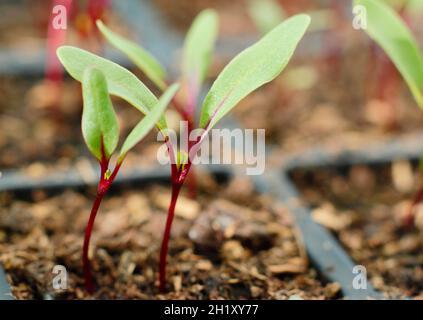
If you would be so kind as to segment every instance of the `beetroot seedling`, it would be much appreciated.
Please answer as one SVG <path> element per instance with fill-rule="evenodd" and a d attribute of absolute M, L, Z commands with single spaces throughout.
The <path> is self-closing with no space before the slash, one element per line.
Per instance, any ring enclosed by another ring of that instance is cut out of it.
<path fill-rule="evenodd" d="M 103 18 L 105 11 L 110 7 L 110 0 L 89 0 L 86 4 L 86 8 L 81 8 L 80 4 L 75 0 L 54 0 L 50 9 L 51 14 L 49 19 L 47 35 L 46 48 L 45 80 L 51 85 L 55 98 L 54 104 L 58 103 L 63 82 L 63 70 L 56 56 L 56 52 L 59 47 L 65 44 L 69 25 L 71 21 L 78 34 L 83 40 L 87 40 L 91 36 L 98 38 L 98 33 L 95 24 L 96 20 Z"/>
<path fill-rule="evenodd" d="M 423 109 L 423 56 L 415 37 L 401 18 L 393 9 L 383 2 L 378 0 L 355 0 L 355 4 L 365 6 L 367 14 L 367 29 L 364 29 L 374 41 L 385 51 L 407 83 L 419 107 Z M 413 224 L 415 207 L 423 200 L 423 188 L 422 186 L 414 198 L 407 213 L 406 225 Z"/>
<path fill-rule="evenodd" d="M 188 143 L 186 150 L 176 150 L 167 131 L 166 119 L 161 118 L 157 124 L 165 139 L 171 163 L 171 175 L 172 193 L 160 253 L 159 276 L 159 286 L 161 291 L 165 291 L 166 281 L 166 261 L 171 228 L 178 196 L 192 166 L 192 162 L 209 131 L 246 96 L 258 88 L 276 78 L 287 65 L 310 22 L 308 15 L 298 15 L 288 19 L 277 26 L 256 43 L 239 54 L 226 66 L 217 78 L 202 103 L 198 129 L 202 129 L 196 140 Z M 177 98 L 173 97 L 172 104 L 183 101 L 183 109 L 191 118 L 190 122 L 194 123 L 194 113 L 197 106 L 198 95 L 206 74 L 215 37 L 216 15 L 213 11 L 207 10 L 199 15 L 189 32 L 185 45 L 185 56 L 182 69 L 181 89 L 178 93 Z M 75 79 L 81 81 L 84 68 L 95 67 L 103 72 L 107 81 L 110 94 L 119 96 L 144 113 L 156 104 L 155 97 L 147 87 L 129 71 L 110 61 L 80 49 L 71 47 L 64 47 L 59 50 L 59 56 L 64 66 Z M 99 21 L 99 28 L 113 44 L 127 54 L 136 64 L 140 66 L 155 84 L 164 90 L 167 86 L 164 77 L 164 70 L 154 57 L 135 44 L 113 33 Z M 190 124 L 188 134 L 194 131 L 194 125 Z"/>
<path fill-rule="evenodd" d="M 246 50 L 233 59 L 217 78 L 206 97 L 201 108 L 199 127 L 205 130 L 204 134 L 195 143 L 189 142 L 187 150 L 173 151 L 173 146 L 169 145 L 170 157 L 174 159 L 171 165 L 172 187 L 171 199 L 160 254 L 159 278 L 160 290 L 164 292 L 166 281 L 166 260 L 171 228 L 178 196 L 192 166 L 192 160 L 205 136 L 212 127 L 243 98 L 260 86 L 272 80 L 282 71 L 292 55 L 296 46 L 303 35 L 309 23 L 308 16 L 301 15 L 290 19 L 277 27 L 256 44 Z M 182 70 L 182 91 L 173 102 L 177 108 L 182 102 L 183 107 L 178 109 L 184 119 L 188 121 L 188 136 L 194 129 L 194 115 L 201 86 L 206 76 L 214 41 L 216 36 L 217 20 L 216 14 L 210 10 L 206 10 L 197 17 L 188 33 L 185 43 Z M 163 68 L 158 66 L 157 60 L 136 45 L 125 40 L 113 33 L 100 22 L 99 27 L 108 40 L 128 55 L 158 86 L 163 88 L 165 84 Z M 146 60 L 141 61 L 134 57 L 148 56 L 147 60 L 154 63 L 146 64 Z"/>
<path fill-rule="evenodd" d="M 179 86 L 175 85 L 170 86 L 159 100 L 154 98 L 152 102 L 155 106 L 146 112 L 146 116 L 139 122 L 126 138 L 121 148 L 115 164 L 113 170 L 109 169 L 109 162 L 118 144 L 119 134 L 118 122 L 108 93 L 113 90 L 113 84 L 108 83 L 102 71 L 93 64 L 89 67 L 78 69 L 81 83 L 82 83 L 83 101 L 82 128 L 83 137 L 89 150 L 96 158 L 99 162 L 100 166 L 100 176 L 98 184 L 96 197 L 91 210 L 85 233 L 83 248 L 83 268 L 86 288 L 88 292 L 93 292 L 94 288 L 88 255 L 89 249 L 89 244 L 95 219 L 102 200 L 104 196 L 109 189 L 116 177 L 121 167 L 127 153 L 139 142 L 143 139 L 146 135 L 160 120 L 165 109 L 178 90 Z M 65 46 L 58 50 L 58 55 L 62 61 L 67 61 L 71 60 L 77 63 L 78 57 L 78 51 L 74 52 L 69 52 Z M 119 85 L 125 86 L 124 78 Z"/>

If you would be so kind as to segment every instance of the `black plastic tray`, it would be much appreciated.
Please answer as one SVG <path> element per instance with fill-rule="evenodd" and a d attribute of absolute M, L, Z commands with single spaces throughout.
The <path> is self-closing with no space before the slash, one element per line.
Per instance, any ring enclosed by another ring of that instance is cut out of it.
<path fill-rule="evenodd" d="M 330 150 L 317 148 L 297 155 L 291 155 L 281 160 L 280 166 L 284 169 L 266 173 L 265 182 L 267 186 L 267 191 L 272 193 L 288 206 L 290 210 L 296 216 L 296 221 L 303 233 L 307 249 L 318 270 L 326 270 L 325 274 L 332 280 L 340 283 L 344 293 L 348 297 L 354 299 L 362 299 L 366 296 L 377 299 L 382 298 L 383 294 L 375 291 L 368 283 L 367 290 L 357 290 L 352 287 L 352 281 L 355 275 L 351 272 L 355 264 L 335 239 L 324 227 L 311 222 L 311 209 L 299 203 L 300 193 L 290 178 L 290 172 L 301 169 L 309 169 L 349 167 L 357 164 L 378 165 L 388 164 L 398 160 L 419 160 L 423 153 L 423 133 L 416 133 L 411 135 L 393 139 L 384 143 L 373 143 L 356 149 Z M 328 237 L 332 238 L 330 242 L 326 242 Z"/>

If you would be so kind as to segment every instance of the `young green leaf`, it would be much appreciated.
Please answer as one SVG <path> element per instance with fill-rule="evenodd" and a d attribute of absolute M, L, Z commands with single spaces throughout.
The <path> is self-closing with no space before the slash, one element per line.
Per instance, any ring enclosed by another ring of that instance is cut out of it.
<path fill-rule="evenodd" d="M 105 76 L 110 94 L 117 96 L 125 100 L 145 114 L 146 114 L 156 105 L 158 100 L 152 92 L 132 73 L 126 69 L 111 61 L 100 57 L 87 51 L 75 47 L 67 46 L 62 46 L 57 50 L 57 54 L 62 64 L 72 77 L 81 82 L 85 68 L 94 67 L 102 72 Z M 167 128 L 166 120 L 163 116 L 158 122 L 157 125 L 161 130 Z"/>
<path fill-rule="evenodd" d="M 114 151 L 117 145 L 119 137 L 119 130 L 118 121 L 109 96 L 106 80 L 102 72 L 94 68 L 88 68 L 83 72 L 82 83 L 83 103 L 82 126 L 82 131 L 84 139 L 89 149 L 94 156 L 101 161 L 103 157 L 104 150 L 104 157 L 108 160 Z"/>
<path fill-rule="evenodd" d="M 218 30 L 218 15 L 213 9 L 208 9 L 203 11 L 197 16 L 189 30 L 186 37 L 184 47 L 182 69 L 183 80 L 187 81 L 189 87 L 194 89 L 194 91 L 198 91 L 207 74 Z"/>
<path fill-rule="evenodd" d="M 129 57 L 129 59 L 153 81 L 161 90 L 165 90 L 166 86 L 165 80 L 166 76 L 166 71 L 156 59 L 148 52 L 134 42 L 130 41 L 114 32 L 108 28 L 98 19 L 96 23 L 99 29 L 105 38 L 115 47 Z"/>
<path fill-rule="evenodd" d="M 241 100 L 253 91 L 264 84 L 269 82 L 278 76 L 286 66 L 310 23 L 310 19 L 308 15 L 300 14 L 290 18 L 276 27 L 255 44 L 242 52 L 231 61 L 224 69 L 213 84 L 203 103 L 200 121 L 200 127 L 205 128 L 211 128 Z"/>
<path fill-rule="evenodd" d="M 120 154 L 120 158 L 121 160 L 125 157 L 126 153 L 145 137 L 148 132 L 154 127 L 154 125 L 162 115 L 169 104 L 175 95 L 179 88 L 179 84 L 174 84 L 170 86 L 160 98 L 157 104 L 136 126 L 130 133 L 127 137 L 121 149 Z"/>
<path fill-rule="evenodd" d="M 419 106 L 423 109 L 423 58 L 416 40 L 405 24 L 394 10 L 385 4 L 378 0 L 355 0 L 355 4 L 364 6 L 367 13 L 367 29 L 365 29 L 369 36 L 377 42 L 384 50 L 393 62 L 406 81 Z"/>

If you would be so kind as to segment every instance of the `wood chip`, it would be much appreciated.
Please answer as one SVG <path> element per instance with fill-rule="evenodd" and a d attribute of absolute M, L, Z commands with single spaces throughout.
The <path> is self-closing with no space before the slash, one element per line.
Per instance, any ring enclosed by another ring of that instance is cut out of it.
<path fill-rule="evenodd" d="M 179 275 L 177 275 L 172 278 L 173 280 L 173 284 L 175 292 L 180 292 L 180 291 L 182 287 L 182 277 Z"/>
<path fill-rule="evenodd" d="M 222 255 L 225 259 L 230 260 L 238 260 L 244 258 L 246 255 L 245 249 L 243 247 L 240 242 L 235 240 L 230 240 L 232 241 L 227 241 L 223 244 L 222 249 Z"/>
<path fill-rule="evenodd" d="M 274 274 L 300 274 L 305 272 L 307 263 L 301 258 L 292 258 L 287 261 L 287 263 L 278 265 L 272 265 L 268 266 L 268 271 Z"/>
<path fill-rule="evenodd" d="M 335 282 L 331 283 L 330 283 L 325 287 L 324 291 L 326 296 L 330 298 L 334 298 L 335 297 L 340 293 L 341 289 L 341 287 L 339 283 Z"/>
<path fill-rule="evenodd" d="M 257 298 L 258 297 L 262 294 L 263 291 L 264 290 L 256 286 L 251 286 L 250 289 L 251 294 L 253 298 Z"/>
<path fill-rule="evenodd" d="M 198 202 L 190 199 L 182 195 L 178 199 L 175 210 L 175 215 L 184 219 L 191 220 L 195 219 L 198 215 L 200 211 L 200 206 Z M 163 193 L 156 192 L 153 197 L 153 201 L 156 206 L 167 212 L 170 201 L 171 196 L 169 192 Z"/>
<path fill-rule="evenodd" d="M 211 270 L 213 266 L 211 262 L 208 260 L 200 260 L 195 266 L 196 269 L 203 271 L 207 271 Z"/>
<path fill-rule="evenodd" d="M 392 163 L 391 170 L 392 181 L 395 188 L 400 192 L 404 193 L 411 192 L 414 187 L 414 177 L 412 167 L 410 161 L 406 160 L 400 160 Z"/>
<path fill-rule="evenodd" d="M 312 216 L 313 220 L 322 225 L 328 228 L 333 230 L 338 231 L 343 229 L 351 223 L 350 216 L 346 215 L 337 214 L 332 204 L 326 203 L 321 206 L 322 207 L 317 208 L 312 211 Z"/>

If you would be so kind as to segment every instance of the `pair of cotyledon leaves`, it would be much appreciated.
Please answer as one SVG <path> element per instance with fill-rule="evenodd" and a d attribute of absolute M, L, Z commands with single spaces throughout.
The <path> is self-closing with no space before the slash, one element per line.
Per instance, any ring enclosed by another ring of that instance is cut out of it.
<path fill-rule="evenodd" d="M 383 49 L 395 65 L 407 83 L 415 99 L 420 107 L 423 108 L 423 57 L 417 41 L 407 26 L 396 12 L 387 4 L 380 0 L 355 0 L 354 4 L 362 6 L 365 10 L 360 12 L 365 13 L 363 18 L 366 19 L 367 27 L 365 30 Z"/>
<path fill-rule="evenodd" d="M 100 160 L 104 150 L 106 158 L 110 156 L 117 146 L 119 133 L 117 120 L 108 94 L 122 98 L 146 115 L 125 140 L 120 153 L 122 157 L 150 131 L 155 124 L 161 132 L 166 132 L 167 126 L 163 112 L 178 91 L 179 85 L 166 86 L 166 72 L 156 59 L 136 44 L 111 31 L 99 21 L 97 26 L 109 42 L 124 53 L 161 89 L 165 91 L 160 100 L 130 71 L 113 62 L 78 48 L 67 46 L 60 47 L 57 52 L 59 59 L 71 76 L 83 84 L 84 108 L 82 122 L 84 138 L 91 152 Z M 301 14 L 292 17 L 277 26 L 256 43 L 239 54 L 226 66 L 214 82 L 203 102 L 199 127 L 209 130 L 241 100 L 254 90 L 277 77 L 286 66 L 310 23 L 310 19 L 307 15 Z M 217 33 L 218 25 L 217 14 L 212 10 L 204 10 L 195 20 L 187 35 L 184 46 L 184 54 L 182 66 L 182 86 L 187 86 L 188 90 L 195 90 L 200 87 L 207 73 Z"/>

